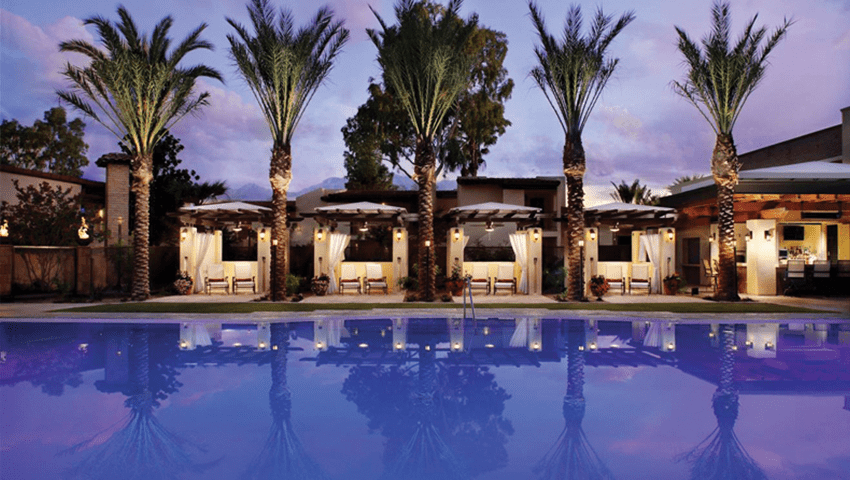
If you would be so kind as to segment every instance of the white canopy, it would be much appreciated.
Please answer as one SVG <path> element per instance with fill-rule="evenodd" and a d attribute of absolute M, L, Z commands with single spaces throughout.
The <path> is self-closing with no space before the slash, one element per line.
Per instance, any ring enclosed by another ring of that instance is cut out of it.
<path fill-rule="evenodd" d="M 524 213 L 528 214 L 540 212 L 540 208 L 531 207 L 493 202 L 487 202 L 478 204 L 456 207 L 450 210 L 450 213 L 461 213 L 476 212 L 484 214 L 497 214 Z"/>
<path fill-rule="evenodd" d="M 346 204 L 336 205 L 315 208 L 316 211 L 322 213 L 348 213 L 346 214 L 369 213 L 377 214 L 384 213 L 404 213 L 408 212 L 405 208 L 388 205 L 384 205 L 371 202 L 358 202 Z"/>
<path fill-rule="evenodd" d="M 260 206 L 240 201 L 235 201 L 231 202 L 226 202 L 210 204 L 184 206 L 179 209 L 181 212 L 192 213 L 209 213 L 213 212 L 240 213 L 244 212 L 249 213 L 261 214 L 266 211 L 271 211 L 270 208 Z"/>

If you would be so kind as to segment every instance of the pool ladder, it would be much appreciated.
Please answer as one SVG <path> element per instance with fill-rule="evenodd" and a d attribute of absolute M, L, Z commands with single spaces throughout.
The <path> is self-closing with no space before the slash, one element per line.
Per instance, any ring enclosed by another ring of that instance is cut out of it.
<path fill-rule="evenodd" d="M 467 275 L 464 279 L 463 295 L 463 318 L 466 319 L 467 318 L 466 311 L 466 300 L 468 294 L 472 315 L 471 319 L 475 319 L 475 312 L 473 299 L 472 295 L 471 284 L 471 276 Z"/>

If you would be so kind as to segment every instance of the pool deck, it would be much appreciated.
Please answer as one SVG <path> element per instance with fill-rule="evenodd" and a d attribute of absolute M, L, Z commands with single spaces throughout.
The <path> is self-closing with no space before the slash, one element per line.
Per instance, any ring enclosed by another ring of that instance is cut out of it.
<path fill-rule="evenodd" d="M 338 310 L 318 310 L 311 312 L 258 312 L 247 314 L 179 314 L 121 313 L 102 314 L 61 312 L 57 310 L 94 305 L 98 303 L 0 303 L 0 321 L 77 321 L 88 318 L 103 321 L 150 320 L 171 321 L 186 319 L 220 318 L 224 315 L 235 321 L 266 321 L 280 319 L 331 317 L 409 317 L 414 316 L 463 317 L 462 299 L 455 298 L 456 309 L 430 308 L 424 303 L 421 308 L 400 309 L 388 304 L 401 304 L 404 296 L 395 294 L 309 296 L 304 298 L 303 304 L 372 304 L 372 310 L 357 310 L 346 314 Z M 572 310 L 558 312 L 535 306 L 547 303 L 557 303 L 552 297 L 541 295 L 482 295 L 474 295 L 475 304 L 488 304 L 488 308 L 476 308 L 476 318 L 552 317 L 557 316 L 584 317 L 602 319 L 649 318 L 668 318 L 677 320 L 717 318 L 745 321 L 796 319 L 825 320 L 850 319 L 850 297 L 828 297 L 743 296 L 746 300 L 822 310 L 831 313 L 815 314 L 678 314 L 662 312 L 639 312 Z M 258 301 L 260 295 L 195 294 L 183 296 L 164 296 L 151 299 L 146 302 L 175 303 L 241 303 Z M 662 303 L 688 303 L 711 302 L 699 296 L 681 295 L 609 295 L 604 296 L 604 301 L 611 304 Z M 498 308 L 499 303 L 513 304 L 506 308 Z M 516 308 L 517 302 L 529 305 L 524 308 Z M 467 317 L 472 316 L 469 308 Z"/>

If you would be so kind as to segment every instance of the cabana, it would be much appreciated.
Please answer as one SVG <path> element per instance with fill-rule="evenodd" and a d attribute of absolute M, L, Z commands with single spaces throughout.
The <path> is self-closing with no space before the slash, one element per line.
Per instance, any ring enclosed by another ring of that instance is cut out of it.
<path fill-rule="evenodd" d="M 361 279 L 361 289 L 347 288 L 343 292 L 365 292 L 371 290 L 366 288 L 369 277 L 367 270 L 368 265 L 378 264 L 387 287 L 379 291 L 393 291 L 398 279 L 408 275 L 408 266 L 407 221 L 416 218 L 407 213 L 405 208 L 364 201 L 360 202 L 314 208 L 314 213 L 304 215 L 313 218 L 318 224 L 313 233 L 314 255 L 314 276 L 328 275 L 330 280 L 329 293 L 337 293 L 339 289 L 339 281 L 344 265 L 353 265 L 355 273 L 349 278 L 344 278 L 347 284 L 353 278 Z M 350 242 L 355 226 L 361 232 L 365 233 L 375 226 L 384 226 L 392 229 L 391 233 L 392 253 L 389 260 L 359 261 L 345 261 L 345 251 Z M 343 228 L 338 228 L 340 223 L 348 223 L 347 234 Z M 350 272 L 351 268 L 347 266 L 346 271 Z"/>
<path fill-rule="evenodd" d="M 189 273 L 195 280 L 193 289 L 195 293 L 205 291 L 205 279 L 214 271 L 217 278 L 223 269 L 223 276 L 233 280 L 240 271 L 239 277 L 252 278 L 257 292 L 268 291 L 270 281 L 271 243 L 271 209 L 257 204 L 239 201 L 231 201 L 211 204 L 185 206 L 180 208 L 177 215 L 183 225 L 180 230 L 180 269 Z M 252 261 L 223 261 L 222 229 L 230 229 L 235 232 L 240 232 L 244 229 L 250 229 L 256 237 L 257 251 L 257 259 Z"/>
<path fill-rule="evenodd" d="M 455 265 L 461 265 L 463 275 L 481 276 L 486 271 L 487 278 L 473 278 L 473 280 L 490 280 L 490 285 L 505 285 L 514 279 L 516 286 L 516 293 L 531 294 L 540 294 L 542 290 L 542 230 L 537 224 L 536 214 L 540 212 L 540 208 L 493 202 L 482 203 L 452 208 L 445 216 L 457 226 L 449 228 L 447 242 L 447 260 L 446 271 L 449 276 Z M 464 260 L 464 251 L 471 237 L 464 234 L 465 229 L 478 238 L 491 235 L 490 242 L 497 242 L 501 239 L 509 241 L 515 257 L 514 262 L 470 262 Z M 514 272 L 510 278 L 500 278 L 505 276 L 505 271 L 510 269 Z"/>
<path fill-rule="evenodd" d="M 643 265 L 648 266 L 649 274 L 648 282 L 641 284 L 644 289 L 648 283 L 650 293 L 661 293 L 663 278 L 675 272 L 676 265 L 675 230 L 673 224 L 676 218 L 675 209 L 663 207 L 614 202 L 585 209 L 584 256 L 584 285 L 588 285 L 589 278 L 594 275 L 602 275 L 614 281 L 622 281 L 626 291 L 631 291 L 632 280 L 639 280 L 635 275 L 635 265 L 642 267 L 636 270 L 646 271 Z"/>

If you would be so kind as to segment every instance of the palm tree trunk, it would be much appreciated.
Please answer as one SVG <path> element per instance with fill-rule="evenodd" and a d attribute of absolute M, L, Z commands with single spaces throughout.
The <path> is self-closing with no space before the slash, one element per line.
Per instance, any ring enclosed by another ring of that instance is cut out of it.
<path fill-rule="evenodd" d="M 578 301 L 584 299 L 584 283 L 581 271 L 582 257 L 579 242 L 583 237 L 584 222 L 583 203 L 583 178 L 585 171 L 585 154 L 580 137 L 574 137 L 568 136 L 565 142 L 563 154 L 564 174 L 565 172 L 568 199 L 567 214 L 567 220 L 566 256 L 568 260 L 567 285 L 567 296 L 569 300 Z"/>
<path fill-rule="evenodd" d="M 272 384 L 269 393 L 270 406 L 276 422 L 289 421 L 291 414 L 291 393 L 287 381 L 287 359 L 289 343 L 289 336 L 290 332 L 287 324 L 279 323 L 275 323 L 270 326 L 271 330 L 271 344 L 278 348 L 272 351 L 271 366 L 271 374 Z"/>
<path fill-rule="evenodd" d="M 435 157 L 432 145 L 425 139 L 419 138 L 417 142 L 414 172 L 418 186 L 418 214 L 419 218 L 418 239 L 419 244 L 418 251 L 419 299 L 425 301 L 433 301 L 435 297 L 435 253 L 433 204 L 435 184 Z"/>
<path fill-rule="evenodd" d="M 132 189 L 135 196 L 135 218 L 133 234 L 133 261 L 134 265 L 131 294 L 133 299 L 139 301 L 150 298 L 149 264 L 150 212 L 150 184 L 152 180 L 152 154 L 143 156 L 139 156 L 135 158 L 132 165 L 133 184 Z"/>
<path fill-rule="evenodd" d="M 279 146 L 275 146 L 272 153 L 269 178 L 272 189 L 273 216 L 272 223 L 272 242 L 277 241 L 273 260 L 274 270 L 271 274 L 273 281 L 274 292 L 271 298 L 284 299 L 286 295 L 286 276 L 289 272 L 289 231 L 287 227 L 287 194 L 292 176 L 291 165 L 292 167 L 291 147 L 289 143 Z"/>
<path fill-rule="evenodd" d="M 718 287 L 715 299 L 723 301 L 732 301 L 739 300 L 737 289 L 737 271 L 735 255 L 734 214 L 734 189 L 738 182 L 738 173 L 740 165 L 733 139 L 731 135 L 719 134 L 717 138 L 712 158 L 712 172 L 717 186 L 719 251 L 718 272 Z"/>

